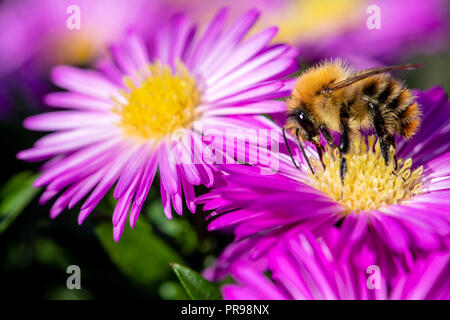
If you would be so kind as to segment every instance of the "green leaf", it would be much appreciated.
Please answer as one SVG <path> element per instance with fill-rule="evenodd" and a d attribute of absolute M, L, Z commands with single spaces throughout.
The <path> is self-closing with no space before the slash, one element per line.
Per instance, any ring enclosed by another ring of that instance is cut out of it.
<path fill-rule="evenodd" d="M 2 233 L 34 198 L 39 193 L 40 189 L 33 187 L 33 181 L 37 178 L 37 174 L 33 174 L 29 172 L 22 172 L 13 176 L 0 190 L 0 233 Z"/>
<path fill-rule="evenodd" d="M 172 268 L 186 291 L 190 297 L 194 300 L 222 300 L 221 295 L 219 289 L 212 283 L 203 278 L 201 275 L 187 267 L 175 263 L 171 264 Z"/>
<path fill-rule="evenodd" d="M 145 287 L 150 287 L 157 286 L 159 282 L 171 279 L 171 270 L 169 264 L 172 262 L 183 262 L 180 256 L 174 251 L 161 239 L 153 233 L 150 225 L 144 219 L 140 219 L 136 224 L 134 230 L 127 226 L 118 244 L 113 239 L 112 231 L 113 227 L 110 222 L 102 223 L 96 227 L 96 232 L 103 246 L 114 263 L 124 274 L 136 284 Z"/>

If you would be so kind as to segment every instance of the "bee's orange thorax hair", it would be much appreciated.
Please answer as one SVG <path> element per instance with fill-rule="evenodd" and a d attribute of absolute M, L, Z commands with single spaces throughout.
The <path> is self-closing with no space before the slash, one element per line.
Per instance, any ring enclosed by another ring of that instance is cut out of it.
<path fill-rule="evenodd" d="M 340 60 L 333 61 L 326 61 L 308 69 L 304 73 L 299 76 L 292 93 L 292 98 L 297 99 L 307 104 L 314 103 L 316 98 L 320 95 L 320 91 L 332 83 L 345 79 L 351 72 L 349 68 Z M 295 105 L 290 105 L 291 108 L 295 108 Z"/>
<path fill-rule="evenodd" d="M 338 59 L 333 61 L 326 61 L 310 68 L 300 75 L 295 85 L 290 98 L 288 100 L 288 112 L 294 113 L 297 108 L 301 108 L 309 113 L 310 117 L 314 119 L 317 123 L 325 123 L 331 130 L 339 130 L 339 112 L 328 109 L 338 105 L 337 101 L 342 100 L 346 94 L 347 90 L 341 90 L 329 95 L 323 93 L 322 91 L 327 88 L 330 84 L 346 79 L 351 73 L 351 69 Z"/>

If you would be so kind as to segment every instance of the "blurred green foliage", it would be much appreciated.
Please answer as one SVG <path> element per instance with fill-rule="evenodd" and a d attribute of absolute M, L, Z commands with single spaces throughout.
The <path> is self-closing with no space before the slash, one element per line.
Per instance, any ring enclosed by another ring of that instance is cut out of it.
<path fill-rule="evenodd" d="M 448 94 L 450 91 L 450 73 L 447 71 L 450 70 L 450 55 L 449 51 L 444 53 L 430 56 L 431 55 L 424 55 L 418 56 L 408 59 L 407 63 L 423 63 L 422 67 L 413 71 L 403 72 L 402 75 L 406 80 L 407 85 L 411 88 L 415 88 L 423 90 L 426 90 L 434 86 L 442 86 Z"/>
<path fill-rule="evenodd" d="M 152 286 L 159 281 L 159 279 L 166 278 L 170 272 L 169 263 L 176 262 L 184 263 L 182 258 L 163 241 L 154 234 L 151 227 L 145 220 L 141 220 L 136 225 L 134 229 L 127 228 L 124 233 L 121 239 L 118 243 L 111 241 L 112 237 L 112 228 L 110 222 L 105 222 L 98 224 L 95 228 L 97 234 L 101 242 L 112 261 L 119 269 L 137 285 L 148 286 Z"/>
<path fill-rule="evenodd" d="M 24 208 L 35 196 L 39 191 L 39 189 L 33 187 L 33 183 L 37 176 L 29 172 L 22 172 L 13 176 L 0 190 L 0 233 L 2 233 L 13 221 Z"/>
<path fill-rule="evenodd" d="M 155 226 L 161 232 L 167 236 L 172 238 L 175 242 L 179 249 L 183 255 L 188 255 L 194 251 L 199 248 L 199 240 L 197 236 L 196 232 L 192 227 L 187 220 L 181 219 L 175 219 L 170 222 L 172 223 L 167 223 L 167 218 L 160 212 L 163 212 L 163 208 L 161 203 L 154 201 L 147 208 L 146 213 L 149 219 Z"/>

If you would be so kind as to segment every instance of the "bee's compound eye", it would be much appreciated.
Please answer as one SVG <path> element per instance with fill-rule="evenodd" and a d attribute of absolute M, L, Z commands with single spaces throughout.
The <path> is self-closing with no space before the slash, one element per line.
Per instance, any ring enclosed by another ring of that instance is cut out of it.
<path fill-rule="evenodd" d="M 299 112 L 297 116 L 297 120 L 302 128 L 307 132 L 310 133 L 314 133 L 315 131 L 315 127 L 314 125 L 307 115 L 303 112 Z"/>

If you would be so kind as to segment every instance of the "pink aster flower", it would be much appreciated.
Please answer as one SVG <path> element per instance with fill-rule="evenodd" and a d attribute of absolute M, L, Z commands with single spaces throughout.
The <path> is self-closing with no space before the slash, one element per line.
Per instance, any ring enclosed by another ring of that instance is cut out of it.
<path fill-rule="evenodd" d="M 228 28 L 224 29 L 227 13 L 225 9 L 218 12 L 203 34 L 197 36 L 195 26 L 183 15 L 178 15 L 156 33 L 151 51 L 147 50 L 140 37 L 130 33 L 122 43 L 112 47 L 113 61 L 102 63 L 99 71 L 87 70 L 64 66 L 54 68 L 51 75 L 54 83 L 69 91 L 52 93 L 46 96 L 46 103 L 51 106 L 65 108 L 70 110 L 42 114 L 26 119 L 24 125 L 30 130 L 57 131 L 38 140 L 34 147 L 19 153 L 18 158 L 30 161 L 50 160 L 44 165 L 42 175 L 34 182 L 37 187 L 47 186 L 41 198 L 42 203 L 59 194 L 58 198 L 51 209 L 51 217 L 55 217 L 66 208 L 72 208 L 87 195 L 79 215 L 79 224 L 85 219 L 115 183 L 114 196 L 118 201 L 113 215 L 114 237 L 116 241 L 120 238 L 130 210 L 130 226 L 134 226 L 156 173 L 159 168 L 161 195 L 165 213 L 171 219 L 172 204 L 176 212 L 181 215 L 183 208 L 183 193 L 188 207 L 194 213 L 194 185 L 212 186 L 214 178 L 210 159 L 201 156 L 205 141 L 200 130 L 259 127 L 268 119 L 253 114 L 280 112 L 286 107 L 281 101 L 271 100 L 289 94 L 289 82 L 282 79 L 296 70 L 296 50 L 284 45 L 269 45 L 278 29 L 271 27 L 243 41 L 245 36 L 260 14 L 255 10 L 248 11 Z M 180 150 L 197 153 L 202 158 L 195 162 L 185 161 Z"/>
<path fill-rule="evenodd" d="M 319 236 L 326 235 L 329 229 L 335 225 L 339 226 L 345 240 L 338 245 L 339 255 L 357 255 L 368 248 L 376 252 L 376 259 L 391 267 L 393 277 L 400 264 L 405 269 L 409 268 L 417 255 L 434 250 L 447 250 L 450 237 L 450 152 L 449 148 L 450 128 L 450 104 L 446 95 L 441 88 L 434 88 L 426 92 L 417 92 L 418 99 L 423 111 L 423 124 L 419 132 L 409 141 L 398 141 L 396 150 L 399 163 L 397 175 L 392 174 L 393 168 L 385 165 L 377 144 L 374 148 L 374 137 L 355 141 L 354 149 L 348 159 L 351 163 L 343 188 L 340 180 L 338 158 L 328 150 L 324 158 L 326 166 L 324 171 L 313 156 L 309 159 L 316 165 L 315 176 L 310 173 L 307 165 L 298 152 L 295 156 L 301 170 L 296 169 L 288 155 L 280 153 L 280 171 L 273 175 L 260 175 L 256 167 L 228 165 L 222 167 L 229 174 L 224 177 L 225 181 L 210 192 L 198 198 L 196 202 L 205 204 L 204 210 L 214 210 L 210 215 L 209 230 L 233 230 L 237 241 L 248 238 L 248 245 L 244 243 L 234 245 L 232 254 L 225 253 L 220 260 L 220 268 L 230 266 L 242 253 L 251 258 L 260 257 L 286 233 L 292 230 L 308 230 Z M 307 154 L 314 155 L 313 149 L 307 146 Z M 299 150 L 293 142 L 290 150 Z"/>
<path fill-rule="evenodd" d="M 271 250 L 267 268 L 262 270 L 255 269 L 252 265 L 241 262 L 233 266 L 232 274 L 237 283 L 223 286 L 222 292 L 225 299 L 236 300 L 381 300 L 433 300 L 450 298 L 450 253 L 434 252 L 415 261 L 410 271 L 402 273 L 395 282 L 387 283 L 385 265 L 373 265 L 370 257 L 372 252 L 367 252 L 359 258 L 359 265 L 354 265 L 352 261 L 343 261 L 334 255 L 333 247 L 334 243 L 323 239 L 316 240 L 313 236 L 307 233 L 288 237 Z M 269 271 L 270 276 L 265 275 L 263 271 Z"/>

